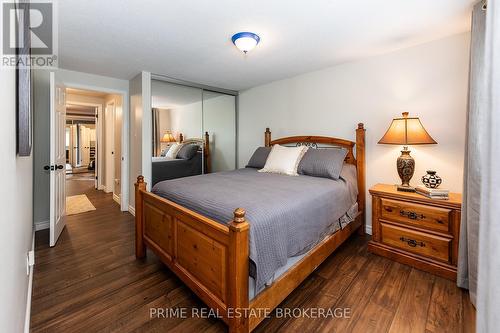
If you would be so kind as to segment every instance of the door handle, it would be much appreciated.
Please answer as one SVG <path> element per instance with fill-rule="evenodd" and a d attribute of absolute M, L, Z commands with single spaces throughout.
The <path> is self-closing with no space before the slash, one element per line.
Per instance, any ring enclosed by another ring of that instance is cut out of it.
<path fill-rule="evenodd" d="M 49 171 L 49 170 L 51 171 L 63 169 L 65 167 L 62 165 L 57 165 L 57 164 L 53 166 L 45 165 L 43 168 L 44 170 Z"/>

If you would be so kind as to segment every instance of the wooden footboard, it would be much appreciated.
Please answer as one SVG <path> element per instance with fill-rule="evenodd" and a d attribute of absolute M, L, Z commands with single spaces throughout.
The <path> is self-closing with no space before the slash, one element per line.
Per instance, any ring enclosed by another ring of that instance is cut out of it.
<path fill-rule="evenodd" d="M 225 226 L 175 203 L 146 191 L 146 184 L 142 176 L 138 176 L 135 193 L 136 213 L 136 258 L 143 258 L 146 254 L 146 247 L 150 248 L 178 277 L 212 309 L 216 309 L 228 325 L 231 332 L 248 332 L 248 321 L 242 316 L 231 315 L 235 309 L 248 309 L 249 258 L 248 239 L 249 225 L 245 218 L 245 211 L 239 208 L 234 211 L 234 219 Z"/>

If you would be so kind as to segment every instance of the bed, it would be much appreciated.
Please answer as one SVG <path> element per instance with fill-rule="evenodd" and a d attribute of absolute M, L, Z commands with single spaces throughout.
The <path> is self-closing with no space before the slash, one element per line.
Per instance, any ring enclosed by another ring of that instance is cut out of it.
<path fill-rule="evenodd" d="M 152 185 L 165 180 L 169 180 L 178 178 L 198 175 L 202 174 L 202 165 L 203 161 L 202 152 L 200 149 L 193 157 L 189 159 L 158 157 L 152 157 Z"/>
<path fill-rule="evenodd" d="M 197 145 L 200 147 L 197 153 L 193 157 L 188 159 L 178 158 L 171 158 L 160 156 L 156 157 L 152 157 L 152 175 L 151 186 L 161 181 L 191 176 L 200 175 L 203 173 L 209 173 L 210 159 L 210 154 L 208 146 L 209 139 L 209 135 L 207 131 L 204 139 L 197 138 L 185 139 L 181 133 L 180 136 L 180 143 Z"/>
<path fill-rule="evenodd" d="M 365 180 L 364 155 L 364 128 L 362 123 L 356 130 L 356 142 L 337 138 L 314 136 L 298 136 L 271 140 L 271 132 L 266 128 L 265 137 L 265 146 L 294 144 L 314 147 L 319 144 L 346 148 L 344 181 L 340 182 L 305 176 L 294 177 L 259 173 L 248 168 L 227 172 L 192 177 L 159 183 L 148 193 L 143 177 L 139 176 L 136 185 L 136 258 L 144 258 L 147 246 L 210 307 L 217 310 L 229 327 L 229 332 L 250 332 L 263 320 L 266 313 L 257 309 L 268 309 L 269 313 L 282 301 L 344 241 L 357 230 L 364 234 Z M 352 217 L 343 225 L 340 220 L 346 216 Z M 309 219 L 314 219 L 316 227 L 306 223 Z M 198 192 L 189 190 L 196 185 Z"/>

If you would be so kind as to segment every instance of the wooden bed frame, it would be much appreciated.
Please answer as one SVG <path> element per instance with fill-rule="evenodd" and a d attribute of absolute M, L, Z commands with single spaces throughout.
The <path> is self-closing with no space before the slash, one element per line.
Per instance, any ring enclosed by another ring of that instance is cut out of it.
<path fill-rule="evenodd" d="M 210 148 L 209 133 L 205 131 L 204 138 L 204 139 L 199 138 L 185 139 L 183 134 L 179 132 L 179 143 L 184 143 L 189 142 L 201 144 L 203 145 L 203 153 L 204 169 L 204 173 L 210 173 L 211 171 L 211 163 Z"/>
<path fill-rule="evenodd" d="M 135 219 L 136 227 L 135 250 L 137 259 L 146 257 L 146 246 L 152 251 L 195 293 L 211 308 L 218 313 L 229 327 L 230 333 L 245 333 L 250 332 L 341 244 L 357 230 L 362 235 L 365 231 L 365 129 L 361 122 L 356 129 L 356 142 L 331 137 L 313 136 L 297 136 L 271 140 L 271 133 L 268 128 L 265 133 L 265 146 L 277 144 L 292 144 L 314 146 L 321 144 L 344 147 L 349 150 L 345 161 L 356 166 L 359 193 L 358 198 L 359 213 L 355 220 L 342 229 L 329 236 L 316 246 L 304 257 L 269 286 L 249 301 L 249 232 L 250 224 L 245 219 L 245 209 L 235 208 L 233 220 L 224 225 L 173 202 L 147 191 L 143 176 L 139 176 L 135 185 Z"/>

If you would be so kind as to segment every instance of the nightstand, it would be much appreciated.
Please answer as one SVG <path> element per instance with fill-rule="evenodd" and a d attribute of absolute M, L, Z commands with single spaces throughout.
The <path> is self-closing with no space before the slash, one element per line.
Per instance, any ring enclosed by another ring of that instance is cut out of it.
<path fill-rule="evenodd" d="M 372 238 L 368 245 L 368 251 L 414 267 L 452 280 L 456 280 L 457 263 L 461 213 L 461 194 L 455 193 L 449 193 L 449 200 L 430 199 L 419 194 L 397 191 L 396 185 L 378 184 L 368 190 L 372 196 Z"/>

